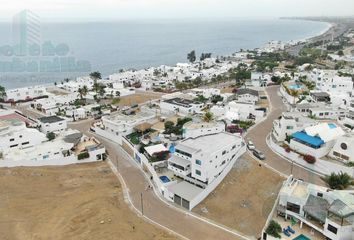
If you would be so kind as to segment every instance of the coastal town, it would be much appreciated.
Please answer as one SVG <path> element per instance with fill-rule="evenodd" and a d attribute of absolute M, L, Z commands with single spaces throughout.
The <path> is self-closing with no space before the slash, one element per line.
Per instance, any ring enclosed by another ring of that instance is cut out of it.
<path fill-rule="evenodd" d="M 186 62 L 143 69 L 122 69 L 108 76 L 102 76 L 99 70 L 75 79 L 67 78 L 49 85 L 42 85 L 10 89 L 0 88 L 0 178 L 2 182 L 0 200 L 0 214 L 10 220 L 0 226 L 1 239 L 51 239 L 49 229 L 69 239 L 113 239 L 108 236 L 114 235 L 121 239 L 300 239 L 354 240 L 354 22 L 342 22 L 334 19 L 325 33 L 302 41 L 272 41 L 256 49 L 238 51 L 227 56 L 215 56 L 211 53 L 198 53 L 193 50 L 186 54 Z M 51 211 L 58 216 L 64 227 L 58 222 L 48 222 Z M 29 192 L 30 184 L 35 185 L 40 189 Z M 19 198 L 28 202 L 24 207 L 18 202 Z M 34 235 L 28 235 L 24 229 L 30 229 Z"/>

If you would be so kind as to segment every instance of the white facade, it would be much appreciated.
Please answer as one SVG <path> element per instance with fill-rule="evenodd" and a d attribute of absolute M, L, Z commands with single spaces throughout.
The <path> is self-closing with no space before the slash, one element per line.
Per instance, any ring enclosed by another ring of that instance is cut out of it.
<path fill-rule="evenodd" d="M 47 140 L 46 136 L 42 133 L 35 129 L 31 128 L 27 128 L 24 122 L 13 120 L 11 121 L 0 121 L 0 151 L 4 153 L 11 149 L 20 149 L 29 147 L 37 145 Z"/>
<path fill-rule="evenodd" d="M 354 162 L 354 133 L 350 133 L 340 137 L 337 139 L 335 144 L 329 154 L 330 157 L 338 159 L 343 161 L 347 163 L 348 162 Z"/>
<path fill-rule="evenodd" d="M 39 86 L 36 86 L 32 87 L 28 87 L 13 89 L 7 90 L 6 93 L 5 101 L 11 101 L 28 100 L 39 97 L 47 95 L 47 91 L 46 91 L 45 87 Z"/>
<path fill-rule="evenodd" d="M 307 127 L 312 126 L 316 124 L 316 121 L 304 116 L 300 113 L 296 112 L 284 112 L 280 118 L 273 121 L 273 125 L 272 134 L 276 141 L 281 142 L 285 141 L 287 136 L 291 136 L 294 132 L 300 131 Z"/>
<path fill-rule="evenodd" d="M 201 136 L 223 132 L 225 131 L 225 124 L 222 122 L 189 122 L 183 125 L 182 134 L 183 138 L 195 138 Z"/>
<path fill-rule="evenodd" d="M 56 116 L 51 116 L 47 117 L 43 117 L 39 119 L 40 125 L 40 131 L 46 134 L 51 132 L 56 133 L 64 132 L 67 128 L 67 120 Z"/>
<path fill-rule="evenodd" d="M 171 99 L 165 100 L 160 102 L 160 108 L 162 113 L 174 113 L 182 115 L 188 115 L 192 114 L 199 113 L 201 112 L 203 107 L 204 107 L 204 104 L 189 100 L 185 99 L 177 98 L 173 98 Z"/>
<path fill-rule="evenodd" d="M 242 138 L 236 136 L 225 132 L 215 134 L 202 136 L 195 138 L 189 138 L 179 143 L 176 147 L 175 155 L 190 162 L 191 178 L 195 179 L 203 183 L 208 184 L 214 181 L 223 170 L 229 161 L 235 157 L 237 152 L 244 144 Z M 169 168 L 173 171 L 174 166 L 170 160 Z"/>
<path fill-rule="evenodd" d="M 191 94 L 193 94 L 195 96 L 202 96 L 206 98 L 209 98 L 213 96 L 220 95 L 221 93 L 220 89 L 213 88 L 209 88 L 203 89 L 196 88 L 191 90 Z"/>
<path fill-rule="evenodd" d="M 102 124 L 101 128 L 104 132 L 99 130 L 97 133 L 100 134 L 100 131 L 103 134 L 110 134 L 104 136 L 111 136 L 115 138 L 117 143 L 121 143 L 120 137 L 133 133 L 134 127 L 140 124 L 147 122 L 153 122 L 156 118 L 156 114 L 152 112 L 144 111 L 140 111 L 133 115 L 127 115 L 120 113 L 116 113 L 109 116 L 102 116 Z"/>

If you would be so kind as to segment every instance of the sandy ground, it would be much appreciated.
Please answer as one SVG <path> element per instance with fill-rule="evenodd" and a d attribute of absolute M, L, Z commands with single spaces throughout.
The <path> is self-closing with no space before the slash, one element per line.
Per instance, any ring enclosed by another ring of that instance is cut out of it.
<path fill-rule="evenodd" d="M 141 93 L 137 93 L 130 95 L 121 97 L 120 100 L 119 104 L 116 104 L 121 107 L 124 106 L 130 106 L 136 104 L 141 104 L 147 102 L 151 100 L 158 99 L 162 96 L 161 95 L 160 93 L 148 92 L 145 92 Z"/>
<path fill-rule="evenodd" d="M 146 222 L 135 214 L 124 201 L 121 187 L 118 181 L 109 168 L 106 163 L 94 163 L 56 167 L 20 168 L 0 169 L 0 235 L 2 240 L 42 240 L 73 239 L 77 240 L 118 239 L 176 239 L 176 237 Z"/>
<path fill-rule="evenodd" d="M 273 206 L 282 183 L 284 179 L 265 167 L 260 167 L 257 162 L 245 154 L 238 161 L 223 182 L 200 204 L 193 209 L 193 211 L 203 216 L 211 219 L 224 225 L 235 229 L 238 231 L 250 236 L 260 237 L 261 232 L 268 216 Z"/>

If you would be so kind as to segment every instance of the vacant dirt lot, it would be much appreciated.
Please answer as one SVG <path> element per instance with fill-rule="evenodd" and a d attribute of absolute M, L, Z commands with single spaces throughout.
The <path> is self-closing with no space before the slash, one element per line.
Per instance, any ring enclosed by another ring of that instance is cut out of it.
<path fill-rule="evenodd" d="M 130 106 L 136 104 L 141 104 L 149 101 L 152 100 L 160 98 L 164 94 L 159 93 L 149 92 L 137 92 L 137 93 L 130 95 L 121 97 L 120 100 L 119 104 L 116 104 L 121 107 L 126 106 Z"/>
<path fill-rule="evenodd" d="M 239 159 L 234 168 L 217 188 L 199 205 L 193 210 L 198 214 L 235 229 L 240 232 L 252 236 L 259 237 L 266 220 L 272 208 L 284 179 L 270 170 L 260 165 L 246 154 Z"/>
<path fill-rule="evenodd" d="M 0 169 L 0 240 L 42 240 L 73 239 L 77 240 L 124 239 L 176 239 L 176 237 L 146 222 L 135 214 L 124 201 L 121 186 L 116 178 L 105 163 L 95 163 L 57 167 L 21 168 Z"/>

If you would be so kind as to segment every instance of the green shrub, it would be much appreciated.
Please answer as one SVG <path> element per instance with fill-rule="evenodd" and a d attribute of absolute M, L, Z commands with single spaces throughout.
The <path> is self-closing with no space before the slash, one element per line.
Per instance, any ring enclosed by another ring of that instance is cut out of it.
<path fill-rule="evenodd" d="M 78 155 L 78 160 L 80 160 L 84 159 L 89 158 L 89 153 L 87 152 L 83 152 L 79 154 Z"/>
<path fill-rule="evenodd" d="M 276 238 L 281 238 L 280 232 L 281 234 L 282 229 L 279 223 L 273 220 L 271 220 L 266 230 L 266 233 Z"/>

